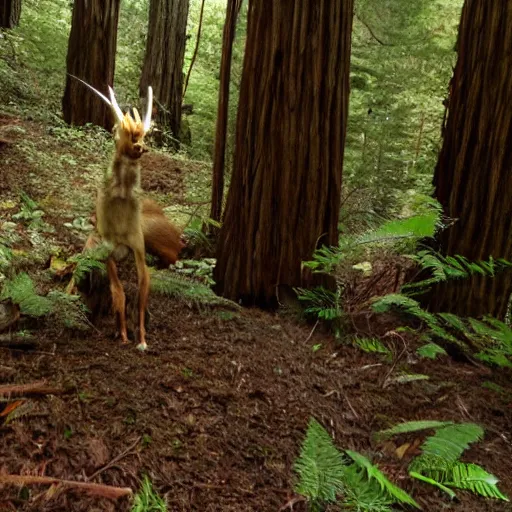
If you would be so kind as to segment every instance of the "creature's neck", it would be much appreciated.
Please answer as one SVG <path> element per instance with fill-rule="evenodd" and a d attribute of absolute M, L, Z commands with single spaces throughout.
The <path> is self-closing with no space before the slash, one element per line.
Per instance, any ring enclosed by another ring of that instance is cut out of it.
<path fill-rule="evenodd" d="M 133 197 L 140 187 L 140 164 L 138 159 L 134 159 L 122 154 L 118 151 L 115 152 L 110 175 L 107 180 L 108 186 L 112 195 L 118 197 L 127 199 Z"/>

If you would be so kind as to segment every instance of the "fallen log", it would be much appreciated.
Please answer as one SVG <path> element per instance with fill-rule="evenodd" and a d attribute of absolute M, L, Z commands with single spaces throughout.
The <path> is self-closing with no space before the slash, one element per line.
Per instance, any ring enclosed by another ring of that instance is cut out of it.
<path fill-rule="evenodd" d="M 83 491 L 93 495 L 111 499 L 117 499 L 124 496 L 128 496 L 132 495 L 132 489 L 116 487 L 100 484 L 91 483 L 66 480 L 51 477 L 35 476 L 25 475 L 27 476 L 4 474 L 0 474 L 0 484 L 9 484 L 26 486 L 27 485 L 58 485 L 64 488 L 74 489 Z"/>
<path fill-rule="evenodd" d="M 66 393 L 66 389 L 52 387 L 47 385 L 46 381 L 37 381 L 32 383 L 24 384 L 12 384 L 4 385 L 0 386 L 0 396 L 10 395 L 8 396 L 17 395 L 38 395 L 57 394 L 61 394 Z"/>

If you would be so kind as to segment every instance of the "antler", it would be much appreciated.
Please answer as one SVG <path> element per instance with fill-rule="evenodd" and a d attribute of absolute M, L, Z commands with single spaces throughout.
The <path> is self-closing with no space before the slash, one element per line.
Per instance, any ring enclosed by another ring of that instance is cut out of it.
<path fill-rule="evenodd" d="M 118 104 L 112 87 L 108 86 L 110 101 L 106 96 L 90 85 L 81 79 L 71 74 L 68 75 L 81 82 L 101 98 L 106 104 L 110 106 L 118 122 L 123 122 L 124 116 Z M 144 132 L 149 131 L 151 124 L 153 97 L 153 91 L 151 86 L 148 87 L 147 105 L 147 109 L 143 125 Z M 134 113 L 136 123 L 141 123 L 141 119 L 138 112 L 134 107 Z"/>

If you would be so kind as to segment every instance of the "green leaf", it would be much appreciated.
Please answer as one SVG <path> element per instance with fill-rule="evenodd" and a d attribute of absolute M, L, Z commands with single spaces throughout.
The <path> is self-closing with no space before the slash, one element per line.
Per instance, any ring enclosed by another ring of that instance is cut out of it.
<path fill-rule="evenodd" d="M 369 479 L 375 479 L 379 484 L 382 490 L 385 490 L 389 495 L 393 497 L 401 503 L 407 503 L 419 509 L 422 509 L 409 494 L 389 481 L 385 475 L 364 456 L 356 452 L 349 450 L 345 450 L 345 452 L 357 465 L 366 470 Z"/>
<path fill-rule="evenodd" d="M 380 431 L 374 435 L 379 438 L 384 438 L 406 433 L 415 432 L 425 430 L 442 428 L 453 424 L 453 422 L 447 421 L 423 420 L 418 421 L 412 421 L 399 424 L 391 428 Z"/>
<path fill-rule="evenodd" d="M 437 344 L 432 342 L 427 344 L 420 347 L 416 351 L 420 357 L 435 359 L 439 355 L 447 355 L 447 353 L 442 347 Z"/>
<path fill-rule="evenodd" d="M 450 489 L 444 485 L 433 479 L 416 472 L 410 470 L 409 475 L 412 477 L 434 486 L 435 486 L 449 495 L 451 499 L 456 498 L 456 494 Z"/>

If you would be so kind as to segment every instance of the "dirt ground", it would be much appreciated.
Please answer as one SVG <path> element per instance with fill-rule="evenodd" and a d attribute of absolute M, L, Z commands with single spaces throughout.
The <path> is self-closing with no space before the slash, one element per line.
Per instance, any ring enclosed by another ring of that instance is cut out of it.
<path fill-rule="evenodd" d="M 0 474 L 37 475 L 92 482 L 138 489 L 143 474 L 149 475 L 157 491 L 167 499 L 169 511 L 276 512 L 293 498 L 294 465 L 310 416 L 316 417 L 333 435 L 337 446 L 363 452 L 394 481 L 412 494 L 425 511 L 510 511 L 512 505 L 457 492 L 460 501 L 451 503 L 436 490 L 406 478 L 406 468 L 414 452 L 400 459 L 396 451 L 406 438 L 379 443 L 372 441 L 374 433 L 402 421 L 431 419 L 476 422 L 486 429 L 485 439 L 464 453 L 463 460 L 480 464 L 500 479 L 500 490 L 512 496 L 512 375 L 444 358 L 441 362 L 417 358 L 415 340 L 388 337 L 396 355 L 392 364 L 345 344 L 336 344 L 329 334 L 297 320 L 292 312 L 268 313 L 253 309 L 232 312 L 217 308 L 199 310 L 181 302 L 153 294 L 150 299 L 149 351 L 139 354 L 134 343 L 124 346 L 114 339 L 114 320 L 107 317 L 88 334 L 68 331 L 42 322 L 34 332 L 34 343 L 16 347 L 0 345 L 0 384 L 46 381 L 56 392 L 27 398 L 31 406 L 22 417 L 0 427 Z M 42 138 L 46 147 L 63 147 L 40 126 L 10 119 L 8 125 L 23 124 L 24 135 L 11 130 L 9 144 L 0 147 L 0 201 L 15 197 L 20 186 L 39 200 L 50 194 L 44 184 L 48 174 L 34 172 L 34 166 L 18 148 L 23 136 Z M 79 492 L 59 489 L 49 495 L 47 485 L 25 489 L 5 485 L 0 491 L 0 511 L 128 511 L 131 503 L 126 498 L 116 501 L 91 497 Z M 164 170 L 153 164 L 153 175 L 145 179 L 148 189 L 180 197 L 185 208 L 187 172 L 199 174 L 200 169 L 162 156 L 153 156 Z M 45 220 L 56 228 L 49 236 L 66 253 L 80 250 L 85 235 L 64 230 L 63 203 L 86 215 L 93 204 L 59 194 L 57 186 Z M 429 375 L 429 381 L 390 384 L 390 379 L 401 371 Z M 67 180 L 81 178 L 80 166 L 63 166 Z M 10 220 L 18 208 L 0 207 L 0 223 Z M 79 193 L 92 195 L 92 182 L 84 178 Z M 29 238 L 23 230 L 18 246 L 30 250 Z M 102 156 L 91 157 L 99 167 L 106 160 Z M 489 387 L 489 381 L 502 387 L 501 393 Z M 305 511 L 304 503 L 297 503 L 292 510 Z"/>

